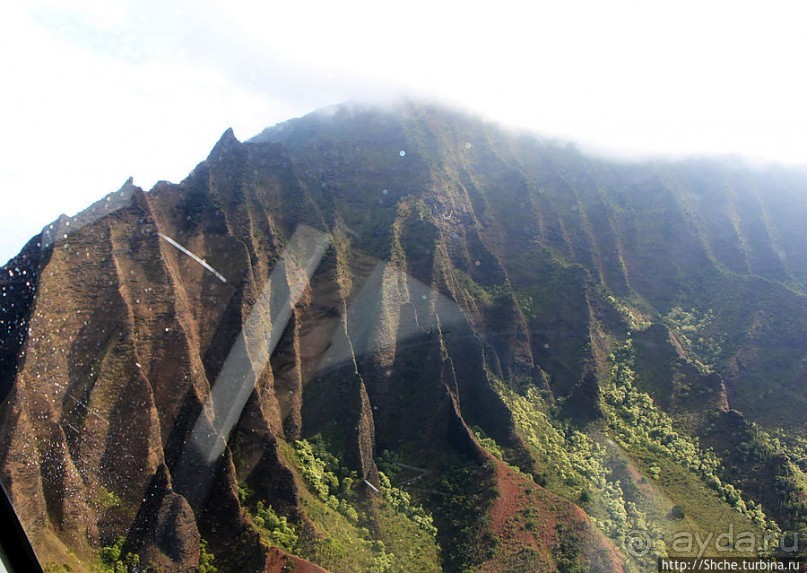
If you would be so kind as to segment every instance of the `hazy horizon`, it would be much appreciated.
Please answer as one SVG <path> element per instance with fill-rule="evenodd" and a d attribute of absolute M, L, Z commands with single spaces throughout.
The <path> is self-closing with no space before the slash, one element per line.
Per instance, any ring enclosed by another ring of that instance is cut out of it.
<path fill-rule="evenodd" d="M 498 123 L 577 144 L 583 150 L 622 159 L 639 157 L 736 156 L 756 162 L 807 166 L 807 81 L 796 72 L 807 41 L 799 31 L 799 6 L 684 2 L 669 7 L 637 2 L 540 4 L 526 9 L 508 1 L 497 4 L 496 11 L 453 3 L 435 6 L 422 2 L 380 6 L 369 2 L 330 4 L 312 2 L 276 7 L 234 1 L 224 6 L 180 0 L 171 3 L 83 0 L 66 7 L 53 0 L 10 5 L 0 26 L 0 70 L 7 84 L 0 97 L 6 131 L 0 175 L 4 207 L 0 220 L 0 260 L 7 261 L 35 234 L 62 213 L 72 215 L 133 177 L 135 184 L 149 190 L 157 180 L 179 181 L 201 160 L 228 126 L 243 141 L 276 123 L 345 101 L 385 101 L 404 96 L 441 102 Z"/>

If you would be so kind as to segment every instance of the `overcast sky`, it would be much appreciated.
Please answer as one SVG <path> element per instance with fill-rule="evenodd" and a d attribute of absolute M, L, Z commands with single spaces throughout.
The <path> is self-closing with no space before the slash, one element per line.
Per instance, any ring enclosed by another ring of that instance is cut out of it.
<path fill-rule="evenodd" d="M 638 1 L 465 2 L 407 1 L 270 2 L 183 0 L 45 0 L 4 3 L 0 18 L 0 264 L 15 254 L 30 237 L 61 213 L 74 214 L 133 176 L 136 184 L 147 189 L 160 179 L 179 181 L 205 156 L 224 130 L 231 126 L 242 141 L 275 123 L 339 101 L 393 97 L 397 95 L 432 96 L 502 122 L 581 143 L 585 147 L 617 154 L 656 154 L 729 153 L 792 164 L 807 164 L 807 94 L 805 12 L 798 2 Z"/>

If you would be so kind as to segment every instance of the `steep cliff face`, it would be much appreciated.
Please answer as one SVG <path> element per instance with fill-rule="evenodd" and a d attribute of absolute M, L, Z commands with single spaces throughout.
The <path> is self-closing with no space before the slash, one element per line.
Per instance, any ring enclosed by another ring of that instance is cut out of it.
<path fill-rule="evenodd" d="M 647 555 L 625 549 L 628 529 L 643 529 L 662 539 L 679 527 L 665 515 L 673 504 L 735 509 L 732 519 L 758 534 L 776 526 L 750 500 L 775 505 L 803 485 L 802 459 L 783 457 L 773 449 L 746 468 L 736 444 L 716 443 L 718 453 L 735 464 L 726 479 L 749 486 L 741 507 L 705 473 L 676 457 L 680 442 L 655 430 L 628 438 L 620 427 L 635 393 L 658 427 L 675 427 L 686 439 L 709 436 L 734 407 L 768 433 L 783 428 L 805 439 L 807 285 L 806 232 L 798 223 L 807 213 L 807 176 L 783 170 L 754 171 L 705 162 L 622 165 L 587 158 L 571 148 L 515 134 L 439 108 L 405 104 L 392 111 L 339 107 L 276 126 L 245 143 L 226 131 L 209 156 L 180 184 L 161 183 L 147 193 L 128 183 L 83 214 L 48 228 L 2 269 L 0 313 L 0 476 L 42 560 L 83 570 L 136 560 L 170 571 L 215 566 L 222 571 L 321 570 L 427 571 L 643 568 Z M 744 473 L 762 466 L 798 485 L 773 495 Z M 798 528 L 802 508 L 779 504 L 776 518 Z M 639 478 L 661 468 L 677 478 L 651 487 Z M 708 518 L 693 509 L 689 527 L 709 528 Z M 679 483 L 692 483 L 707 501 L 692 501 Z"/>

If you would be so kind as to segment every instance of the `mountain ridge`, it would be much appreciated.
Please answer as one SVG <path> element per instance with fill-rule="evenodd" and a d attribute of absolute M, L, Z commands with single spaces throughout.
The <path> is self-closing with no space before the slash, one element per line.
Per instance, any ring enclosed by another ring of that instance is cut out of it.
<path fill-rule="evenodd" d="M 404 568 L 409 548 L 393 531 L 408 531 L 419 547 L 417 570 L 516 570 L 537 563 L 551 570 L 642 570 L 650 563 L 629 551 L 628 532 L 636 528 L 665 540 L 685 525 L 666 517 L 672 506 L 685 507 L 687 526 L 704 531 L 715 525 L 697 507 L 731 509 L 730 523 L 756 532 L 802 528 L 803 458 L 782 452 L 778 431 L 803 439 L 807 260 L 798 256 L 806 233 L 795 223 L 807 208 L 807 177 L 789 171 L 771 183 L 765 172 L 735 172 L 714 164 L 613 164 L 548 141 L 510 133 L 438 107 L 408 103 L 392 111 L 348 106 L 286 122 L 242 143 L 227 129 L 204 161 L 180 184 L 160 182 L 148 193 L 128 183 L 119 209 L 94 208 L 53 243 L 42 236 L 2 269 L 0 380 L 7 398 L 0 409 L 1 477 L 41 556 L 81 568 L 122 535 L 121 552 L 164 568 L 201 567 L 203 538 L 222 570 L 264 570 L 277 551 L 291 552 L 332 570 Z M 242 375 L 247 382 L 241 418 L 225 433 L 219 392 Z M 196 427 L 208 428 L 224 446 L 213 464 L 189 450 Z M 294 240 L 302 229 L 328 243 L 316 264 Z M 624 425 L 638 403 L 655 427 L 634 435 Z M 241 374 L 220 378 L 241 338 L 246 342 Z M 701 496 L 699 504 L 658 473 L 661 468 Z M 783 477 L 782 489 L 771 494 L 754 474 Z M 160 236 L 169 237 L 227 279 L 220 279 Z M 713 429 L 725 426 L 745 439 L 726 444 Z M 310 476 L 313 468 L 335 477 L 323 491 Z M 733 463 L 731 476 L 712 466 L 711 454 Z M 686 466 L 678 450 L 703 456 L 698 467 Z M 425 468 L 408 492 L 406 468 Z M 435 537 L 420 512 L 425 509 L 436 526 Z"/>

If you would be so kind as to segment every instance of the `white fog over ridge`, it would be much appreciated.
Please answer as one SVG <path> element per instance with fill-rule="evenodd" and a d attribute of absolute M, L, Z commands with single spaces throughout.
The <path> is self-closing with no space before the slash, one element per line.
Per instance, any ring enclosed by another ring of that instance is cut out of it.
<path fill-rule="evenodd" d="M 802 9 L 797 3 L 683 2 L 664 4 L 634 1 L 542 3 L 526 8 L 510 1 L 483 8 L 456 2 L 440 3 L 306 2 L 261 5 L 243 0 L 220 5 L 209 2 L 152 2 L 81 0 L 67 7 L 54 0 L 30 1 L 5 7 L 0 29 L 0 74 L 6 85 L 0 96 L 5 137 L 0 144 L 3 209 L 0 215 L 0 259 L 5 263 L 33 235 L 61 213 L 74 214 L 133 176 L 135 184 L 147 189 L 160 179 L 179 181 L 204 157 L 227 126 L 243 141 L 278 122 L 345 100 L 383 100 L 402 95 L 437 99 L 501 123 L 576 142 L 584 149 L 621 157 L 728 154 L 795 165 L 807 165 L 807 79 L 799 72 L 807 41 L 801 31 Z"/>

